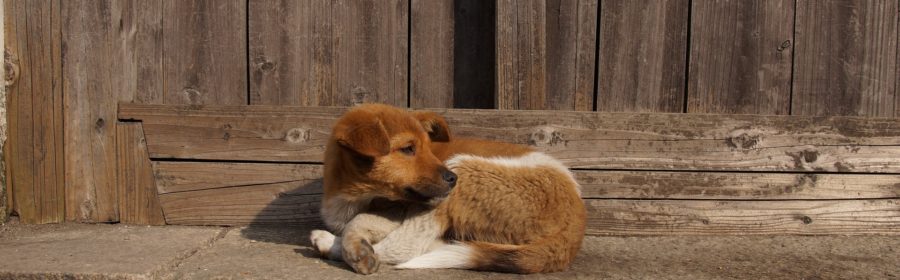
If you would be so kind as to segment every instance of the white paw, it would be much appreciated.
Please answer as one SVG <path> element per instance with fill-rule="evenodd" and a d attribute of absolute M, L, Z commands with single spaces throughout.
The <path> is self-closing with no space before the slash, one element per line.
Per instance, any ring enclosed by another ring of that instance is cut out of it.
<path fill-rule="evenodd" d="M 310 239 L 312 244 L 320 253 L 324 257 L 329 257 L 331 249 L 334 244 L 335 240 L 335 236 L 329 232 L 322 230 L 313 230 L 310 234 Z"/>

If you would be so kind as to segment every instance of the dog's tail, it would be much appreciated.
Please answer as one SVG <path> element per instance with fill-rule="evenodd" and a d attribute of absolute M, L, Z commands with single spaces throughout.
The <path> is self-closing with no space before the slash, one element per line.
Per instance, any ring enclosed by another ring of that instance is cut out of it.
<path fill-rule="evenodd" d="M 445 245 L 423 255 L 414 258 L 395 267 L 402 269 L 441 268 L 469 269 L 527 274 L 559 271 L 567 269 L 579 250 L 583 236 L 583 228 L 579 233 L 573 232 L 543 237 L 527 244 L 519 245 L 500 244 L 483 242 L 461 242 Z"/>

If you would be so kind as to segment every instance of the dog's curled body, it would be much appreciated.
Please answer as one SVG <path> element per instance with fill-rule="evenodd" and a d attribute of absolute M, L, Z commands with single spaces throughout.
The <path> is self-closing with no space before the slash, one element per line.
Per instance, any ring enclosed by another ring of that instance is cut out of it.
<path fill-rule="evenodd" d="M 434 221 L 444 236 L 440 236 L 451 242 L 443 247 L 430 246 L 431 251 L 399 265 L 398 268 L 457 268 L 525 273 L 560 271 L 567 268 L 579 250 L 585 229 L 585 209 L 580 196 L 580 190 L 571 173 L 558 161 L 542 153 L 533 152 L 520 157 L 510 158 L 483 157 L 468 155 L 458 155 L 447 161 L 447 166 L 460 177 L 458 185 L 434 210 Z M 392 255 L 390 247 L 403 248 L 393 238 L 408 240 L 423 232 L 408 232 L 405 224 L 395 231 L 397 236 L 389 236 L 380 245 L 384 247 L 381 254 Z"/>
<path fill-rule="evenodd" d="M 377 271 L 379 262 L 400 263 L 397 268 L 454 268 L 525 273 L 550 272 L 566 269 L 577 254 L 585 229 L 585 210 L 578 185 L 566 167 L 555 159 L 525 146 L 473 139 L 451 138 L 444 119 L 431 112 L 411 112 L 383 105 L 364 105 L 353 110 L 338 122 L 326 152 L 326 182 L 322 213 L 326 222 L 338 237 L 324 231 L 314 231 L 310 239 L 322 254 L 332 259 L 343 259 L 358 272 L 366 274 Z M 398 153 L 411 145 L 419 148 L 413 153 Z M 418 130 L 412 129 L 407 122 L 420 123 Z"/>

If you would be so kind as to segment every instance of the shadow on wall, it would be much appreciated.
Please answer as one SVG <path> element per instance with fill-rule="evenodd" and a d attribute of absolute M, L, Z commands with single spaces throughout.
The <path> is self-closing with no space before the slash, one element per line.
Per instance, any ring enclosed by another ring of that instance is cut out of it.
<path fill-rule="evenodd" d="M 298 187 L 278 194 L 274 200 L 261 210 L 250 224 L 241 231 L 242 236 L 252 240 L 271 243 L 309 246 L 308 233 L 314 229 L 324 229 L 325 227 L 320 217 L 319 211 L 322 194 L 322 178 L 302 181 Z M 285 230 L 296 231 L 296 234 L 282 234 Z"/>
<path fill-rule="evenodd" d="M 304 182 L 298 187 L 289 191 L 281 193 L 269 204 L 265 207 L 249 225 L 241 230 L 240 234 L 245 238 L 261 242 L 298 246 L 293 251 L 307 258 L 321 258 L 319 252 L 312 247 L 309 239 L 310 231 L 316 229 L 326 229 L 320 217 L 319 211 L 322 194 L 322 178 Z M 350 270 L 349 266 L 342 262 L 322 259 L 323 262 L 334 267 Z"/>

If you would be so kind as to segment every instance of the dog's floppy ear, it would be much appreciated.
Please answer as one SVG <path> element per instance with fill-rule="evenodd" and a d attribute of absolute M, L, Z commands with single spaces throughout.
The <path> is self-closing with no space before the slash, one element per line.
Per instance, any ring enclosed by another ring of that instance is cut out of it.
<path fill-rule="evenodd" d="M 350 149 L 362 155 L 374 158 L 375 157 L 387 155 L 390 151 L 390 141 L 386 130 L 380 120 L 376 119 L 369 119 L 369 120 L 349 122 L 351 123 L 337 126 L 334 132 L 334 137 L 340 145 Z"/>
<path fill-rule="evenodd" d="M 428 134 L 432 142 L 449 142 L 451 137 L 449 128 L 444 118 L 437 113 L 426 111 L 414 111 L 412 115 L 417 119 Z"/>

